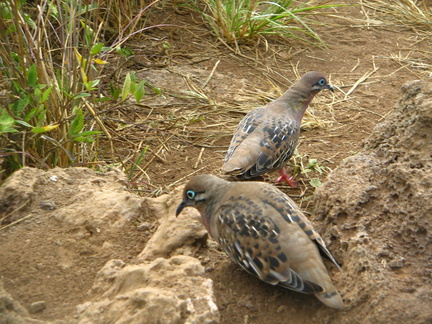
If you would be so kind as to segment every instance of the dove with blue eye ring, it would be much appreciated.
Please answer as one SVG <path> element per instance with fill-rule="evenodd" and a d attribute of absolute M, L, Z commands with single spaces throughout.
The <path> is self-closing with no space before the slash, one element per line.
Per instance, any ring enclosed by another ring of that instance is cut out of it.
<path fill-rule="evenodd" d="M 301 122 L 308 105 L 319 92 L 326 89 L 334 92 L 333 88 L 322 73 L 314 71 L 305 74 L 296 82 L 279 98 L 263 107 L 256 108 L 249 112 L 240 122 L 233 136 L 222 166 L 223 171 L 240 179 L 249 179 L 258 177 L 267 173 L 279 170 L 281 175 L 275 182 L 285 181 L 294 188 L 296 184 L 284 167 L 293 154 L 299 138 Z"/>
<path fill-rule="evenodd" d="M 256 276 L 263 281 L 273 285 L 278 285 L 299 292 L 307 294 L 313 294 L 323 303 L 329 307 L 340 309 L 344 307 L 342 299 L 337 289 L 333 284 L 321 257 L 323 256 L 333 263 L 336 268 L 340 268 L 328 249 L 320 235 L 315 230 L 310 222 L 300 209 L 288 196 L 272 185 L 264 182 L 229 182 L 212 175 L 200 175 L 193 178 L 186 184 L 183 195 L 183 199 L 176 211 L 177 217 L 185 207 L 194 207 L 200 212 L 202 221 L 210 235 L 214 238 L 232 260 L 248 272 Z"/>

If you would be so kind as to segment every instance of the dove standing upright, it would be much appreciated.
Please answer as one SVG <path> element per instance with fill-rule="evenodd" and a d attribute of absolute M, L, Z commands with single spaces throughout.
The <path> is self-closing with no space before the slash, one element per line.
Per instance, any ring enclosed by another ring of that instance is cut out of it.
<path fill-rule="evenodd" d="M 340 269 L 320 236 L 314 229 L 312 225 L 299 208 L 290 198 L 278 189 L 269 184 L 261 182 L 248 183 L 244 182 L 229 182 L 212 175 L 200 175 L 191 179 L 184 188 L 183 200 L 177 209 L 176 215 L 180 214 L 184 207 L 193 206 L 200 212 L 202 220 L 209 233 L 232 259 L 236 263 L 250 273 L 273 285 L 279 285 L 298 292 L 309 294 L 313 294 L 328 307 L 343 309 L 343 302 L 341 297 L 331 280 L 321 257 L 320 253 L 335 264 Z"/>
<path fill-rule="evenodd" d="M 278 178 L 277 182 L 284 180 L 294 187 L 294 183 L 283 167 L 291 157 L 296 147 L 300 132 L 302 118 L 310 102 L 317 93 L 324 89 L 335 91 L 321 72 L 312 71 L 307 73 L 290 87 L 282 96 L 263 107 L 256 108 L 248 113 L 240 122 L 233 136 L 222 167 L 224 172 L 246 179 L 253 178 L 272 171 L 281 170 L 281 177 Z"/>

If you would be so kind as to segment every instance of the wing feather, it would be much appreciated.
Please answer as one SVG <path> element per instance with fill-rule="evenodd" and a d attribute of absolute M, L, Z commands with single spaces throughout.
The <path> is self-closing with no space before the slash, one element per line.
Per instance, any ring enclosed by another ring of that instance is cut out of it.
<path fill-rule="evenodd" d="M 264 108 L 257 108 L 249 113 L 239 124 L 233 137 L 229 148 L 225 157 L 225 162 L 223 168 L 226 172 L 241 176 L 244 178 L 251 178 L 256 177 L 274 170 L 282 168 L 292 155 L 296 147 L 300 130 L 300 125 L 293 120 L 285 116 L 278 114 L 273 116 Z"/>
<path fill-rule="evenodd" d="M 290 261 L 288 257 L 283 245 L 280 241 L 281 228 L 271 219 L 274 217 L 280 217 L 277 210 L 268 204 L 260 204 L 244 196 L 240 195 L 231 198 L 230 202 L 222 205 L 217 212 L 216 223 L 213 224 L 218 242 L 235 263 L 239 264 L 242 268 L 266 282 L 275 285 L 280 285 L 293 290 L 304 293 L 311 294 L 322 292 L 323 288 L 319 285 L 313 282 L 302 279 L 300 275 L 290 267 Z"/>

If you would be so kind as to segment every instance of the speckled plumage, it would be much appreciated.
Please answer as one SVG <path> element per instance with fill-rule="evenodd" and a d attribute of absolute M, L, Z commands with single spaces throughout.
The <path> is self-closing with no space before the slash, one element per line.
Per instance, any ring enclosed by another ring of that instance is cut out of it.
<path fill-rule="evenodd" d="M 307 73 L 279 98 L 263 107 L 256 108 L 247 114 L 240 122 L 235 132 L 226 155 L 222 169 L 227 173 L 243 178 L 253 178 L 283 168 L 294 152 L 299 137 L 302 118 L 309 103 L 318 92 L 324 89 L 333 90 L 322 73 L 313 71 Z"/>
<path fill-rule="evenodd" d="M 264 281 L 273 285 L 279 285 L 289 289 L 308 294 L 314 294 L 327 306 L 339 309 L 343 308 L 343 301 L 337 290 L 333 285 L 322 260 L 320 253 L 339 267 L 320 236 L 306 217 L 290 198 L 272 185 L 261 182 L 229 182 L 212 175 L 201 175 L 195 177 L 186 184 L 184 191 L 184 198 L 177 210 L 177 215 L 187 206 L 195 207 L 200 213 L 204 224 L 210 234 L 231 258 L 235 262 L 250 273 L 255 275 Z"/>

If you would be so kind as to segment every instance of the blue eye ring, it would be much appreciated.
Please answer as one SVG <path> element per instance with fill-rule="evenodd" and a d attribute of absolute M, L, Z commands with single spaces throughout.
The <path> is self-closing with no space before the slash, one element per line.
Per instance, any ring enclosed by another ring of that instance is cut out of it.
<path fill-rule="evenodd" d="M 319 80 L 318 84 L 322 86 L 326 84 L 326 80 L 323 78 Z"/>
<path fill-rule="evenodd" d="M 194 198 L 196 194 L 194 191 L 190 190 L 189 189 L 186 193 L 186 197 L 189 199 L 194 199 Z"/>

